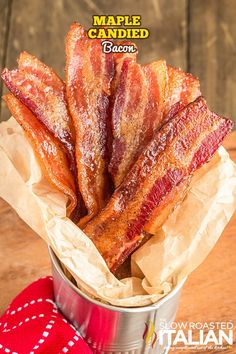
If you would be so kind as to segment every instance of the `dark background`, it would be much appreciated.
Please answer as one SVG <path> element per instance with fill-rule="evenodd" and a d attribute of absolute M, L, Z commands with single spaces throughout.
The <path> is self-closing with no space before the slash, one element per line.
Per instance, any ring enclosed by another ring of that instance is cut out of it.
<path fill-rule="evenodd" d="M 149 39 L 137 41 L 139 49 L 139 59 L 143 64 L 164 57 L 168 63 L 189 71 L 200 78 L 202 93 L 206 98 L 211 109 L 219 113 L 232 118 L 236 121 L 236 62 L 235 58 L 236 52 L 236 0 L 121 0 L 117 1 L 105 0 L 0 0 L 0 66 L 12 68 L 16 65 L 16 58 L 21 51 L 25 50 L 37 56 L 55 69 L 60 75 L 64 76 L 63 68 L 65 63 L 64 48 L 64 39 L 71 22 L 78 21 L 87 28 L 92 27 L 92 14 L 131 14 L 142 15 L 142 26 L 150 29 L 150 35 Z M 7 119 L 9 115 L 2 102 L 1 109 L 1 120 Z M 0 93 L 2 93 L 2 81 L 0 87 Z"/>

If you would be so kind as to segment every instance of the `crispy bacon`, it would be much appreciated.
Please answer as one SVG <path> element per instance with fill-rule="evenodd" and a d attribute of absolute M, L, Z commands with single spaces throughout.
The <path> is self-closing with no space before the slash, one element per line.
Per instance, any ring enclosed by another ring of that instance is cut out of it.
<path fill-rule="evenodd" d="M 112 95 L 116 95 L 115 94 L 122 72 L 122 66 L 125 60 L 128 59 L 135 62 L 138 53 L 138 49 L 136 45 L 134 43 L 127 41 L 121 41 L 115 44 L 120 45 L 131 45 L 135 46 L 136 50 L 136 52 L 134 53 L 114 53 L 113 56 L 114 63 L 115 69 L 114 76 L 112 82 Z"/>
<path fill-rule="evenodd" d="M 21 70 L 25 71 L 30 74 L 35 76 L 36 78 L 40 78 L 40 79 L 44 84 L 48 86 L 53 87 L 54 90 L 58 92 L 63 91 L 65 97 L 65 85 L 64 83 L 59 76 L 55 73 L 53 69 L 49 67 L 38 59 L 38 58 L 24 51 L 24 52 L 20 53 L 20 55 L 17 61 L 18 63 L 18 68 Z M 68 126 L 68 131 L 70 127 L 71 126 Z"/>
<path fill-rule="evenodd" d="M 88 211 L 88 215 L 81 221 L 80 225 L 82 225 L 92 217 L 98 213 L 105 204 L 109 193 L 109 183 L 107 167 L 108 162 L 107 131 L 108 109 L 109 104 L 110 86 L 114 71 L 113 59 L 111 54 L 104 54 L 102 51 L 101 40 L 89 40 L 85 31 L 79 24 L 74 23 L 71 27 L 66 39 L 66 54 L 67 58 L 66 67 L 66 82 L 69 107 L 74 123 L 76 134 L 76 156 L 78 172 L 78 181 L 81 193 Z"/>
<path fill-rule="evenodd" d="M 74 136 L 74 131 L 72 119 L 70 116 L 67 104 L 65 83 L 60 78 L 52 69 L 43 63 L 37 58 L 31 55 L 26 52 L 22 52 L 19 57 L 18 62 L 18 69 L 10 71 L 5 68 L 2 73 L 2 77 L 10 91 L 23 103 L 29 108 L 32 112 L 64 146 L 69 160 L 69 167 L 74 175 L 75 181 L 77 199 L 78 203 L 76 208 L 71 216 L 76 223 L 84 213 L 84 204 L 77 183 L 77 170 L 75 157 Z"/>
<path fill-rule="evenodd" d="M 136 59 L 138 52 L 138 48 L 135 43 L 128 41 L 120 41 L 116 42 L 116 45 L 129 46 L 131 45 L 135 47 L 136 51 L 133 53 L 125 52 L 127 53 L 115 53 L 114 52 L 113 57 L 115 64 L 115 65 L 119 65 L 117 64 L 122 63 L 125 59 L 129 59 L 128 58 L 133 60 L 136 61 Z"/>
<path fill-rule="evenodd" d="M 142 241 L 146 232 L 153 234 L 163 223 L 174 208 L 182 199 L 186 192 L 191 176 L 195 170 L 199 168 L 210 159 L 232 127 L 232 122 L 209 111 L 203 98 L 199 97 L 196 101 L 190 104 L 176 115 L 156 133 L 152 140 L 143 151 L 122 184 L 114 193 L 106 207 L 85 227 L 84 232 L 90 237 L 105 260 L 112 273 L 122 264 L 129 254 L 137 248 Z"/>
<path fill-rule="evenodd" d="M 69 216 L 77 205 L 77 201 L 73 176 L 70 170 L 68 162 L 67 155 L 63 146 L 49 131 L 32 113 L 30 110 L 15 97 L 11 94 L 8 94 L 3 97 L 9 109 L 16 120 L 22 127 L 26 135 L 32 146 L 46 177 L 51 184 L 68 197 L 69 203 L 67 210 Z"/>
<path fill-rule="evenodd" d="M 114 69 L 114 76 L 112 80 L 111 87 L 111 94 L 110 101 L 109 116 L 107 129 L 108 135 L 107 133 L 108 141 L 108 156 L 109 156 L 108 160 L 110 161 L 112 156 L 112 146 L 113 142 L 112 123 L 111 117 L 112 113 L 112 109 L 111 108 L 114 104 L 116 95 L 117 87 L 119 83 L 121 75 L 122 75 L 122 67 L 125 60 L 128 59 L 135 62 L 136 61 L 136 57 L 138 53 L 138 49 L 136 45 L 134 43 L 127 41 L 123 41 L 119 42 L 116 42 L 117 45 L 131 45 L 135 46 L 137 52 L 133 53 L 113 53 Z"/>
<path fill-rule="evenodd" d="M 162 121 L 167 87 L 167 69 L 166 62 L 161 60 L 148 65 L 142 66 L 138 64 L 132 59 L 125 59 L 123 63 L 119 80 L 115 94 L 115 99 L 113 107 L 112 116 L 113 143 L 111 160 L 109 165 L 109 169 L 116 187 L 120 185 L 132 165 L 137 158 L 144 147 L 152 138 L 155 130 L 159 127 Z"/>
<path fill-rule="evenodd" d="M 200 84 L 198 79 L 191 74 L 174 67 L 168 66 L 168 91 L 165 105 L 164 116 L 168 114 L 170 110 L 176 103 L 181 102 L 182 108 L 186 106 L 190 103 L 194 101 L 195 99 L 201 95 L 200 88 Z"/>
<path fill-rule="evenodd" d="M 75 172 L 76 168 L 75 160 L 73 131 L 72 120 L 69 114 L 67 106 L 65 84 L 57 75 L 53 70 L 44 64 L 35 57 L 25 52 L 20 55 L 18 62 L 19 64 L 19 69 L 9 71 L 8 69 L 4 69 L 1 76 L 9 90 L 24 104 L 28 107 L 37 118 L 48 128 L 51 133 L 63 143 L 66 148 L 71 164 L 72 171 Z"/>

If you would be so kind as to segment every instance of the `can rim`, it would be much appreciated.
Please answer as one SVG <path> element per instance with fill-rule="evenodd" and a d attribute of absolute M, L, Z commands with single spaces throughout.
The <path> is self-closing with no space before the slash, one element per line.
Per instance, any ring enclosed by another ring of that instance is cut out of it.
<path fill-rule="evenodd" d="M 49 254 L 53 265 L 61 277 L 69 286 L 73 290 L 88 301 L 93 303 L 104 308 L 114 311 L 119 312 L 133 313 L 149 311 L 156 310 L 162 306 L 163 304 L 176 295 L 177 292 L 182 288 L 184 284 L 187 279 L 187 275 L 181 280 L 179 284 L 174 287 L 172 291 L 155 303 L 151 305 L 144 306 L 138 307 L 125 307 L 117 306 L 106 303 L 101 302 L 93 298 L 86 294 L 72 283 L 65 275 L 58 261 L 58 259 L 56 255 L 50 246 L 48 246 Z"/>

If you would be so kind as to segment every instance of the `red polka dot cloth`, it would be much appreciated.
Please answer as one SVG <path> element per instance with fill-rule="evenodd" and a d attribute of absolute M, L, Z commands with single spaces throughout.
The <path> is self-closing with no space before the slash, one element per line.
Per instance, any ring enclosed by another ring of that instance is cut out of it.
<path fill-rule="evenodd" d="M 31 284 L 16 297 L 10 305 L 5 313 L 0 319 L 0 354 L 4 353 L 15 354 L 62 354 L 66 353 L 70 354 L 75 353 L 88 354 L 92 354 L 91 350 L 76 330 L 62 315 L 58 310 L 53 300 L 53 292 L 52 277 L 48 276 L 40 279 Z"/>

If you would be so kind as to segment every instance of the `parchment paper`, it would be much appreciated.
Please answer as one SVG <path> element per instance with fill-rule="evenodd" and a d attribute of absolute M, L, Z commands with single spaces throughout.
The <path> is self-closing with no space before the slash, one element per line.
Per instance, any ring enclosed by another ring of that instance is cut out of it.
<path fill-rule="evenodd" d="M 191 273 L 206 257 L 214 246 L 236 208 L 236 166 L 230 159 L 227 152 L 221 147 L 210 163 L 201 168 L 195 175 L 192 181 L 190 190 L 182 204 L 173 213 L 160 231 L 132 255 L 132 277 L 120 281 L 111 273 L 94 245 L 86 235 L 72 222 L 66 216 L 66 197 L 50 185 L 43 176 L 32 149 L 21 128 L 11 117 L 8 121 L 0 124 L 0 196 L 12 206 L 23 220 L 51 246 L 61 261 L 74 277 L 79 287 L 96 298 L 114 305 L 130 307 L 147 305 L 155 302 L 164 296 L 187 275 Z"/>

